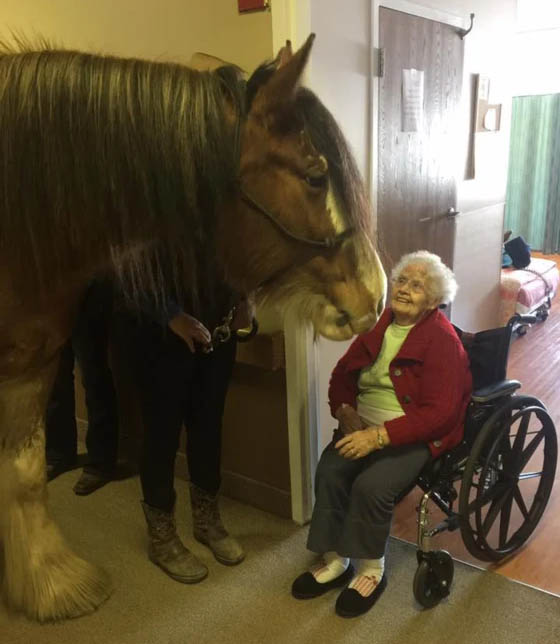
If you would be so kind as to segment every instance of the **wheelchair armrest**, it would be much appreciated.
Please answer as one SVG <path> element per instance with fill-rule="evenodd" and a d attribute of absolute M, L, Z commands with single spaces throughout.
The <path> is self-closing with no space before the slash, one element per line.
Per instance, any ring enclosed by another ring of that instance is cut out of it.
<path fill-rule="evenodd" d="M 516 380 L 504 380 L 473 391 L 472 395 L 472 399 L 474 402 L 483 403 L 487 402 L 496 398 L 512 394 L 521 387 L 521 383 Z"/>

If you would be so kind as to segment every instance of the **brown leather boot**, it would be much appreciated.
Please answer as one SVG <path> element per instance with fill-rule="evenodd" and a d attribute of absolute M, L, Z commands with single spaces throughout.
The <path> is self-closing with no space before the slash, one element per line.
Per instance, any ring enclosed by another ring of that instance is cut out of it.
<path fill-rule="evenodd" d="M 218 562 L 227 565 L 235 565 L 241 563 L 245 557 L 245 553 L 239 542 L 229 534 L 222 524 L 218 504 L 218 495 L 213 495 L 191 483 L 190 485 L 191 507 L 193 522 L 193 532 L 195 539 L 209 547 Z"/>
<path fill-rule="evenodd" d="M 142 502 L 142 505 L 148 526 L 148 532 L 150 540 L 148 550 L 148 555 L 151 561 L 157 565 L 173 579 L 182 583 L 196 583 L 201 581 L 208 575 L 208 568 L 193 554 L 184 546 L 177 534 L 174 514 L 159 509 Z"/>
<path fill-rule="evenodd" d="M 110 474 L 93 467 L 84 467 L 84 468 L 80 477 L 72 489 L 76 495 L 83 496 L 89 495 L 110 482 L 112 478 Z"/>

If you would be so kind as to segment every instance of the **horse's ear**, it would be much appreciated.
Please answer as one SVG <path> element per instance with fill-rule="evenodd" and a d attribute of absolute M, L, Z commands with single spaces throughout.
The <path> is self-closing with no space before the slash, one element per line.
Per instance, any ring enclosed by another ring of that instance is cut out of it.
<path fill-rule="evenodd" d="M 275 60 L 276 68 L 278 69 L 284 66 L 292 59 L 293 55 L 291 41 L 287 40 L 285 46 L 281 48 Z"/>
<path fill-rule="evenodd" d="M 272 115 L 284 111 L 292 105 L 301 76 L 308 60 L 315 36 L 315 34 L 311 34 L 303 45 L 294 55 L 291 51 L 291 44 L 287 43 L 286 47 L 282 48 L 276 60 L 277 68 L 268 82 L 264 84 L 257 93 L 251 110 L 252 114 Z"/>

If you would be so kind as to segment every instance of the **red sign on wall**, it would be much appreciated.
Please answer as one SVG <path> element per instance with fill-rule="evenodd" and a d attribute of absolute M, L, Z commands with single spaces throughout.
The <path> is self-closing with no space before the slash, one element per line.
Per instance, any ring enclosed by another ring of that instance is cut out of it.
<path fill-rule="evenodd" d="M 238 0 L 238 9 L 240 13 L 244 12 L 264 10 L 268 8 L 268 0 Z"/>

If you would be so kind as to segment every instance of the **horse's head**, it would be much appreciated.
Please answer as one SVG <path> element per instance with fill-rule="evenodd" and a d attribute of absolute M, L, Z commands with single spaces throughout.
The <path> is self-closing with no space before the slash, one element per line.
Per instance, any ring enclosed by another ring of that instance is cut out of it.
<path fill-rule="evenodd" d="M 234 214 L 224 219 L 220 238 L 225 241 L 221 254 L 225 262 L 226 278 L 236 288 L 247 291 L 257 287 L 261 298 L 281 303 L 283 307 L 297 307 L 303 318 L 312 321 L 317 333 L 341 341 L 366 330 L 374 323 L 385 294 L 385 279 L 382 268 L 366 230 L 370 227 L 370 213 L 364 209 L 365 200 L 354 196 L 364 188 L 352 160 L 350 178 L 346 167 L 332 168 L 330 164 L 340 162 L 343 157 L 329 154 L 329 149 L 339 147 L 343 139 L 337 127 L 334 142 L 330 130 L 335 121 L 314 95 L 299 88 L 299 81 L 310 53 L 313 40 L 312 35 L 294 56 L 288 44 L 253 95 L 240 138 L 239 195 Z M 333 185 L 333 178 L 360 183 L 360 187 Z M 346 212 L 358 205 L 359 214 Z M 312 110 L 307 109 L 311 95 L 314 101 Z"/>
<path fill-rule="evenodd" d="M 272 284 L 269 292 L 263 293 L 263 298 L 275 302 L 283 308 L 292 310 L 302 320 L 311 320 L 316 333 L 333 340 L 346 340 L 357 334 L 367 331 L 375 322 L 383 307 L 386 284 L 385 276 L 380 262 L 373 248 L 363 240 L 361 244 L 354 240 L 349 240 L 338 250 L 330 254 L 318 255 L 302 265 L 287 272 Z"/>

